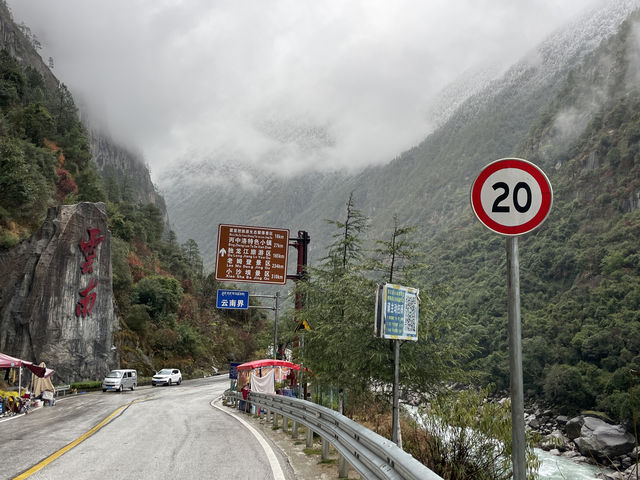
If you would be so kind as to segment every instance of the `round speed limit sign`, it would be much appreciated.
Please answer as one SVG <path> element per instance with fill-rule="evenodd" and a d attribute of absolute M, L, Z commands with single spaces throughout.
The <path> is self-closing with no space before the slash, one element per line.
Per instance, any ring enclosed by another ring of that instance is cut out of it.
<path fill-rule="evenodd" d="M 499 234 L 511 236 L 521 235 L 530 232 L 542 224 L 547 217 L 551 209 L 553 196 L 551 184 L 544 172 L 531 162 L 521 159 L 509 158 L 495 161 L 486 166 L 477 177 L 471 188 L 471 205 L 476 216 L 487 228 Z"/>

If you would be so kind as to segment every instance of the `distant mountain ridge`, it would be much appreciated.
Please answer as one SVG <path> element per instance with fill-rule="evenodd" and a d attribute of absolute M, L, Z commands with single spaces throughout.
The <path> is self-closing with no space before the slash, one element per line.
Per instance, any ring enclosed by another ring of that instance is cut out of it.
<path fill-rule="evenodd" d="M 350 192 L 354 192 L 357 205 L 372 218 L 372 230 L 377 237 L 388 229 L 394 214 L 399 214 L 399 220 L 421 225 L 425 235 L 466 210 L 468 190 L 472 177 L 483 165 L 494 159 L 514 154 L 536 120 L 572 69 L 604 39 L 614 34 L 618 26 L 640 4 L 635 0 L 612 3 L 583 17 L 554 35 L 506 72 L 501 78 L 491 81 L 481 91 L 458 89 L 460 107 L 452 112 L 442 112 L 443 124 L 422 142 L 384 166 L 371 167 L 352 175 L 339 173 L 314 173 L 285 178 L 247 166 L 232 167 L 235 161 L 231 157 L 226 167 L 203 167 L 212 160 L 195 161 L 181 167 L 182 172 L 170 171 L 159 182 L 167 201 L 171 217 L 180 238 L 193 238 L 199 243 L 207 268 L 213 267 L 217 223 L 257 224 L 308 230 L 312 237 L 312 258 L 327 244 L 328 236 L 324 219 L 338 217 Z M 201 176 L 218 178 L 208 186 L 192 180 Z M 234 182 L 234 169 L 246 178 L 243 182 Z"/>

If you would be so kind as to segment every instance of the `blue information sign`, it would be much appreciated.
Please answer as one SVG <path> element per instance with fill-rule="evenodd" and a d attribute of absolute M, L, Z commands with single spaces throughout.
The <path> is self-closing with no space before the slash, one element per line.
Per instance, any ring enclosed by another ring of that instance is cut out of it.
<path fill-rule="evenodd" d="M 248 309 L 249 305 L 249 291 L 227 290 L 218 289 L 217 292 L 217 308 L 224 309 Z"/>
<path fill-rule="evenodd" d="M 418 301 L 419 290 L 414 288 L 390 284 L 386 284 L 380 290 L 380 296 L 377 301 L 376 328 L 376 335 L 386 339 L 409 340 L 416 341 L 418 338 L 417 332 L 418 322 Z"/>
<path fill-rule="evenodd" d="M 237 375 L 238 371 L 237 370 L 237 366 L 241 364 L 240 362 L 230 362 L 229 367 L 229 378 L 232 379 L 238 379 Z"/>

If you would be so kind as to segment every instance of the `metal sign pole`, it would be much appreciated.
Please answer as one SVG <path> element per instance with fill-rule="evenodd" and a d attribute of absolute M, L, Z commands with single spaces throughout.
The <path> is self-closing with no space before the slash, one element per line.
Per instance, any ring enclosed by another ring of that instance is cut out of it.
<path fill-rule="evenodd" d="M 278 346 L 277 342 L 278 334 L 278 321 L 279 299 L 279 292 L 276 292 L 275 295 L 250 295 L 251 298 L 269 298 L 274 299 L 274 305 L 273 307 L 249 305 L 249 309 L 257 308 L 258 309 L 265 309 L 274 311 L 274 342 L 273 359 L 276 359 L 277 348 Z"/>
<path fill-rule="evenodd" d="M 279 307 L 278 303 L 279 299 L 279 292 L 276 292 L 275 297 L 274 320 L 274 347 L 273 358 L 275 359 L 277 358 L 278 342 L 278 311 Z"/>
<path fill-rule="evenodd" d="M 504 158 L 490 163 L 480 173 L 472 185 L 470 196 L 472 208 L 476 216 L 487 228 L 496 233 L 507 236 L 508 304 L 512 430 L 512 459 L 514 480 L 526 480 L 526 442 L 524 420 L 524 407 L 520 302 L 519 262 L 518 257 L 518 236 L 531 232 L 540 226 L 548 217 L 553 201 L 553 190 L 548 178 L 544 172 L 534 164 L 526 160 L 517 158 Z"/>
<path fill-rule="evenodd" d="M 521 329 L 519 269 L 518 248 L 518 237 L 507 237 L 508 301 L 509 338 L 510 354 L 510 375 L 512 430 L 512 452 L 513 480 L 526 480 L 526 466 L 525 451 L 526 447 L 524 413 Z"/>
<path fill-rule="evenodd" d="M 392 440 L 398 447 L 402 448 L 399 435 L 399 381 L 400 359 L 400 340 L 392 340 L 394 345 L 394 371 L 393 394 L 392 430 Z"/>

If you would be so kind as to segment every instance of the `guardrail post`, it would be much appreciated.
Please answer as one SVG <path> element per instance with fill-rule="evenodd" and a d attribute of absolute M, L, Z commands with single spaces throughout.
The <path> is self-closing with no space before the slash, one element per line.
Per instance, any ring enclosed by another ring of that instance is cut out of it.
<path fill-rule="evenodd" d="M 286 433 L 288 429 L 288 416 L 287 418 L 284 414 L 282 417 L 283 422 L 283 426 L 282 429 L 284 433 Z"/>
<path fill-rule="evenodd" d="M 324 462 L 325 461 L 329 459 L 329 444 L 328 440 L 323 437 L 322 440 L 322 451 L 321 458 Z"/>
<path fill-rule="evenodd" d="M 339 478 L 348 478 L 350 467 L 349 463 L 344 456 L 340 455 L 338 461 L 338 474 Z"/>
<path fill-rule="evenodd" d="M 307 427 L 306 430 L 306 448 L 312 448 L 313 446 L 313 430 L 309 427 Z"/>
<path fill-rule="evenodd" d="M 298 437 L 298 422 L 294 420 L 292 426 L 292 431 L 291 438 L 293 439 L 297 439 Z"/>
<path fill-rule="evenodd" d="M 328 460 L 331 447 L 329 440 L 335 438 L 338 443 L 333 444 L 338 455 L 338 473 L 341 478 L 346 478 L 351 469 L 355 469 L 362 478 L 401 478 L 409 480 L 444 480 L 391 442 L 347 418 L 325 407 L 295 399 L 284 399 L 275 403 L 270 396 L 256 393 L 253 404 L 260 410 L 260 405 L 264 405 L 264 409 L 261 413 L 267 416 L 273 415 L 274 428 L 278 428 L 278 414 L 283 416 L 284 430 L 288 431 L 288 420 L 292 422 L 292 437 L 298 434 L 298 427 L 303 424 L 306 434 L 306 448 L 314 447 L 314 429 L 321 438 L 322 460 Z M 230 399 L 241 399 L 239 392 L 230 392 L 225 396 Z"/>

